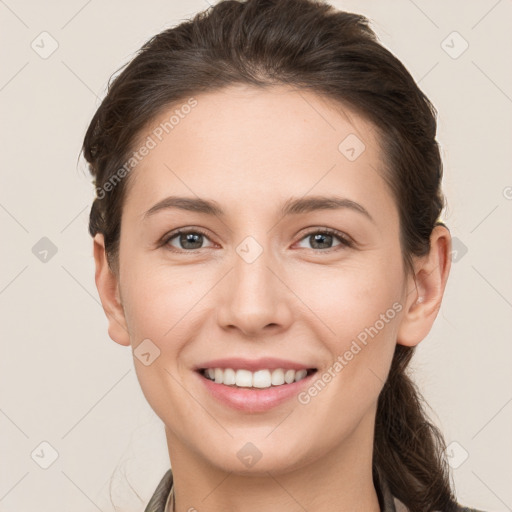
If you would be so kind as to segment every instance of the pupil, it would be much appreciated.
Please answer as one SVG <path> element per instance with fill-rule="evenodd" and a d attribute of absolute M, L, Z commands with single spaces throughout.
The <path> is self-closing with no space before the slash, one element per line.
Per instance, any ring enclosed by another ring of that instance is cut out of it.
<path fill-rule="evenodd" d="M 202 242 L 202 236 L 201 234 L 193 233 L 185 233 L 187 234 L 182 234 L 180 238 L 180 242 L 184 248 L 189 248 L 194 249 L 201 248 Z M 192 247 L 186 245 L 187 243 L 191 243 Z M 196 244 L 194 247 L 194 243 Z"/>
<path fill-rule="evenodd" d="M 329 246 L 328 242 L 333 240 L 332 239 L 332 235 L 319 233 L 314 235 L 313 236 L 315 243 L 320 242 L 320 245 L 323 245 L 321 248 L 328 248 Z M 322 243 L 322 239 L 324 240 L 323 244 Z M 325 242 L 325 239 L 327 239 L 327 242 Z"/>

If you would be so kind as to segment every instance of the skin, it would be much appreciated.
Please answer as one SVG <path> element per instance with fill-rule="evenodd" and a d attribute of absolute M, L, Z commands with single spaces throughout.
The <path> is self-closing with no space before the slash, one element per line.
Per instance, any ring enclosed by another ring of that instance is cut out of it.
<path fill-rule="evenodd" d="M 134 348 L 148 338 L 161 352 L 148 367 L 134 357 L 137 376 L 146 399 L 164 423 L 175 483 L 176 511 L 262 511 L 380 511 L 371 473 L 373 438 L 377 400 L 389 370 L 396 343 L 414 347 L 428 334 L 439 310 L 450 268 L 450 233 L 440 225 L 432 232 L 430 254 L 414 260 L 414 274 L 405 275 L 400 246 L 398 209 L 381 173 L 381 154 L 372 124 L 346 107 L 342 110 L 311 92 L 300 92 L 281 86 L 263 90 L 236 86 L 195 97 L 199 104 L 133 169 L 122 215 L 118 274 L 107 267 L 102 234 L 93 237 L 97 288 L 109 323 L 108 334 L 117 343 Z M 192 367 L 206 360 L 221 357 L 280 357 L 306 363 L 323 374 L 365 328 L 372 325 L 396 302 L 402 308 L 307 405 L 294 399 L 263 413 L 239 412 L 221 404 L 208 394 Z M 352 209 L 322 210 L 284 217 L 278 211 L 287 199 L 307 195 L 331 195 L 335 193 L 363 205 L 374 221 Z M 226 211 L 223 217 L 173 209 L 161 211 L 143 221 L 144 212 L 169 194 L 215 200 Z M 161 247 L 157 242 L 176 228 L 201 228 L 208 233 L 194 246 L 176 237 Z M 349 161 L 337 148 L 348 134 L 356 134 L 367 147 L 355 161 Z M 235 251 L 247 236 L 252 236 L 264 251 L 250 264 Z M 327 239 L 325 249 L 311 236 L 327 227 L 338 230 L 356 243 L 351 247 L 343 246 L 337 238 Z M 263 457 L 251 467 L 244 466 L 236 454 L 248 441 L 255 445 Z M 141 136 L 141 141 L 176 108 L 164 112 Z"/>

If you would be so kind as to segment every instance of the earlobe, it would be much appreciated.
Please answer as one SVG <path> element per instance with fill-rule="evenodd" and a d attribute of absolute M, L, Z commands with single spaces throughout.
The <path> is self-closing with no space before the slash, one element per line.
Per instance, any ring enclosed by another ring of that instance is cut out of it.
<path fill-rule="evenodd" d="M 433 230 L 430 239 L 430 250 L 428 254 L 416 260 L 414 276 L 410 276 L 408 283 L 408 290 L 405 299 L 404 314 L 401 321 L 397 337 L 397 344 L 409 346 L 415 346 L 427 336 L 430 331 L 440 309 L 445 288 L 451 266 L 451 236 L 449 230 L 443 225 L 436 225 Z"/>
<path fill-rule="evenodd" d="M 111 339 L 120 345 L 129 346 L 130 342 L 125 316 L 121 301 L 118 278 L 109 267 L 106 255 L 103 234 L 99 233 L 94 236 L 93 243 L 93 251 L 95 262 L 95 281 L 103 308 L 108 321 L 108 333 Z"/>

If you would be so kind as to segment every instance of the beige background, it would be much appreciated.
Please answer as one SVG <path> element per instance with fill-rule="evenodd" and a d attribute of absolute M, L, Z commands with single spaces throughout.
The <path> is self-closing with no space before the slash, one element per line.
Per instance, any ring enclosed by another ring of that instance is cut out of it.
<path fill-rule="evenodd" d="M 206 0 L 88 1 L 0 0 L 2 34 L 0 79 L 1 151 L 0 225 L 2 235 L 0 277 L 0 323 L 2 332 L 0 418 L 0 511 L 112 511 L 108 489 L 111 477 L 114 502 L 120 511 L 141 511 L 169 464 L 162 423 L 145 402 L 137 381 L 130 349 L 116 344 L 107 335 L 107 323 L 95 288 L 92 243 L 86 228 L 94 190 L 82 160 L 77 161 L 84 132 L 103 95 L 108 79 L 149 37 L 207 7 Z M 512 510 L 512 427 L 512 235 L 512 69 L 511 0 L 444 1 L 440 0 L 332 1 L 335 6 L 367 15 L 382 42 L 401 59 L 439 111 L 439 136 L 443 151 L 445 174 L 444 185 L 449 205 L 444 217 L 458 242 L 444 304 L 432 332 L 420 346 L 414 362 L 418 382 L 451 446 L 453 476 L 459 502 L 491 511 Z M 58 250 L 43 262 L 36 255 L 46 236 Z M 51 44 L 59 44 L 54 53 L 42 59 L 40 52 L 52 50 Z"/>

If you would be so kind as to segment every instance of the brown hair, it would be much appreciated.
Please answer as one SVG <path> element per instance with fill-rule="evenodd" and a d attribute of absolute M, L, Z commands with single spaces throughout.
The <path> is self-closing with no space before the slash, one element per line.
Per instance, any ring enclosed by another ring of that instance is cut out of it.
<path fill-rule="evenodd" d="M 441 191 L 442 163 L 436 137 L 436 111 L 400 61 L 380 44 L 367 19 L 361 15 L 337 10 L 324 2 L 312 0 L 224 0 L 175 27 L 157 34 L 144 45 L 136 56 L 109 85 L 108 93 L 93 118 L 85 136 L 83 150 L 98 193 L 90 213 L 89 234 L 103 233 L 110 269 L 118 272 L 120 227 L 123 201 L 131 176 L 113 181 L 130 157 L 144 128 L 166 109 L 202 92 L 210 92 L 232 84 L 244 84 L 262 88 L 278 84 L 312 91 L 331 100 L 338 105 L 346 105 L 369 119 L 378 134 L 384 161 L 384 176 L 395 198 L 400 217 L 400 240 L 405 267 L 412 271 L 412 257 L 427 254 L 430 248 L 430 236 L 444 206 L 444 198 Z M 375 429 L 373 469 L 384 476 L 392 493 L 413 512 L 440 510 L 448 512 L 456 509 L 442 434 L 427 418 L 421 393 L 405 372 L 415 348 L 397 344 L 389 375 L 379 396 Z"/>

